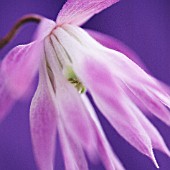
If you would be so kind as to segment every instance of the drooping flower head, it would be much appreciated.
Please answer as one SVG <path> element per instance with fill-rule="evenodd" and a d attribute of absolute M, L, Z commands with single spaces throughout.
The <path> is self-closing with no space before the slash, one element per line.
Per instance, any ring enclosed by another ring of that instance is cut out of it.
<path fill-rule="evenodd" d="M 106 8 L 117 2 L 119 0 L 68 0 L 59 13 L 56 22 L 42 17 L 36 36 L 34 41 L 27 45 L 18 46 L 9 52 L 2 62 L 0 69 L 0 92 L 1 96 L 0 107 L 0 118 L 3 119 L 16 100 L 23 96 L 28 89 L 37 72 L 39 72 L 39 81 L 37 89 L 31 103 L 30 110 L 30 121 L 32 140 L 35 157 L 39 170 L 53 170 L 54 155 L 56 134 L 58 134 L 62 149 L 63 156 L 65 163 L 65 169 L 70 170 L 88 170 L 88 165 L 86 159 L 86 154 L 92 162 L 98 158 L 102 160 L 106 170 L 123 170 L 125 169 L 117 157 L 112 150 L 103 131 L 94 109 L 86 93 L 88 91 L 99 109 L 108 121 L 118 133 L 140 152 L 148 156 L 154 163 L 159 168 L 153 152 L 153 148 L 158 149 L 166 154 L 170 156 L 169 150 L 159 132 L 145 116 L 140 109 L 141 107 L 147 109 L 166 124 L 170 126 L 170 114 L 167 108 L 170 107 L 169 93 L 165 86 L 142 69 L 140 61 L 136 60 L 129 50 L 105 35 L 89 30 L 83 30 L 80 26 L 94 15 Z M 110 47 L 109 49 L 105 45 Z"/>

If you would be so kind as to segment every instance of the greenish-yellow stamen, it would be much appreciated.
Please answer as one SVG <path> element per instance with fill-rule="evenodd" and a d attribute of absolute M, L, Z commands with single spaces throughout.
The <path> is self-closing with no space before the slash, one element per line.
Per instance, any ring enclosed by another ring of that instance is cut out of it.
<path fill-rule="evenodd" d="M 76 88 L 78 92 L 82 94 L 83 93 L 85 93 L 86 89 L 85 87 L 77 76 L 72 68 L 72 67 L 69 66 L 69 68 L 68 66 L 65 72 L 66 77 L 69 82 Z"/>

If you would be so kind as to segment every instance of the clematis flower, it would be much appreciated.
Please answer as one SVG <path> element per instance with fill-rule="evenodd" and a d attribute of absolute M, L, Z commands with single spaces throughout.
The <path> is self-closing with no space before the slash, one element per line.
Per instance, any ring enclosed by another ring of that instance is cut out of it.
<path fill-rule="evenodd" d="M 80 26 L 94 15 L 117 2 L 119 0 L 68 0 L 59 13 L 56 22 L 43 18 L 38 28 L 35 40 L 29 44 L 18 46 L 11 50 L 3 60 L 0 66 L 0 93 L 1 97 L 0 106 L 0 121 L 5 117 L 14 103 L 26 93 L 37 72 L 39 72 L 39 81 L 37 89 L 31 103 L 30 110 L 30 123 L 33 147 L 36 161 L 39 170 L 53 170 L 54 155 L 56 134 L 58 133 L 61 145 L 66 170 L 88 170 L 87 155 L 91 161 L 95 161 L 99 157 L 107 170 L 123 170 L 125 169 L 115 154 L 112 150 L 90 101 L 86 94 L 87 90 L 90 93 L 95 103 L 103 115 L 118 133 L 140 152 L 149 157 L 154 163 L 157 168 L 159 168 L 152 149 L 157 149 L 170 156 L 170 153 L 164 141 L 159 132 L 141 111 L 141 107 L 147 109 L 162 121 L 170 126 L 170 114 L 167 108 L 170 108 L 169 91 L 167 87 L 146 72 L 142 68 L 140 61 L 135 59 L 132 53 L 113 39 L 103 34 L 87 30 L 83 30 Z"/>

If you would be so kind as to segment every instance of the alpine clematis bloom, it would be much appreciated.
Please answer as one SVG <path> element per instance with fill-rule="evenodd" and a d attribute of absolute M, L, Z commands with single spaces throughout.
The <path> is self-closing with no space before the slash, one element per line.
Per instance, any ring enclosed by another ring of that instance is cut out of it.
<path fill-rule="evenodd" d="M 119 51 L 125 51 L 114 46 L 115 42 L 111 38 L 96 32 L 83 30 L 80 26 L 95 14 L 117 2 L 119 0 L 68 0 L 59 13 L 56 22 L 43 18 L 37 32 L 36 40 L 28 45 L 22 45 L 14 48 L 4 59 L 1 64 L 0 71 L 0 118 L 2 120 L 15 101 L 24 95 L 38 70 L 39 70 L 39 83 L 31 104 L 30 111 L 30 119 L 32 139 L 35 157 L 39 170 L 53 170 L 53 165 L 56 133 L 58 133 L 67 170 L 88 170 L 88 165 L 85 157 L 85 153 L 92 160 L 99 156 L 107 170 L 123 170 L 125 169 L 111 149 L 94 110 L 89 100 L 86 95 L 86 91 L 88 90 L 97 106 L 111 125 L 115 128 L 117 132 L 139 151 L 151 158 L 157 168 L 158 166 L 153 152 L 153 148 L 158 149 L 166 154 L 170 157 L 170 153 L 159 132 L 145 116 L 139 108 L 143 107 L 146 108 L 157 117 L 168 125 L 170 125 L 170 114 L 167 108 L 170 107 L 170 102 L 167 88 L 137 65 L 126 50 L 124 54 Z M 104 47 L 106 42 L 106 46 L 115 47 L 114 49 Z"/>

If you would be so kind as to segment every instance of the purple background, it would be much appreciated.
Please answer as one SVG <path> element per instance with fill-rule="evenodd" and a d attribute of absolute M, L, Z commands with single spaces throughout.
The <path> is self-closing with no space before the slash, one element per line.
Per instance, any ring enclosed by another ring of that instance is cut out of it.
<path fill-rule="evenodd" d="M 123 42 L 133 49 L 138 54 L 154 76 L 166 83 L 170 85 L 170 35 L 170 4 L 169 0 L 122 0 L 122 1 L 99 14 L 95 16 L 82 27 L 84 27 L 103 32 L 115 37 Z M 31 99 L 30 98 L 24 101 L 19 101 L 5 120 L 0 125 L 0 170 L 36 170 L 36 166 L 33 157 L 30 137 L 29 124 L 29 107 Z M 12 26 L 18 18 L 25 14 L 32 13 L 38 13 L 54 20 L 64 1 L 62 0 L 7 0 L 0 0 L 0 37 L 4 36 Z M 110 142 L 113 148 L 125 166 L 127 170 L 156 170 L 156 169 L 150 160 L 146 157 L 138 152 L 120 137 L 115 131 L 107 122 L 103 117 L 99 115 Z M 24 27 L 16 38 L 0 52 L 0 56 L 1 58 L 13 47 L 19 44 L 30 42 L 33 33 L 36 27 L 36 24 L 29 24 Z M 153 123 L 156 125 L 163 136 L 170 149 L 170 132 L 168 127 L 156 119 L 152 119 Z M 155 152 L 161 170 L 166 170 L 170 169 L 170 158 L 157 151 Z M 61 159 L 61 151 L 57 144 L 57 152 L 55 169 L 60 170 L 64 169 Z M 100 163 L 98 166 L 90 165 L 91 169 L 100 170 L 105 170 Z"/>

